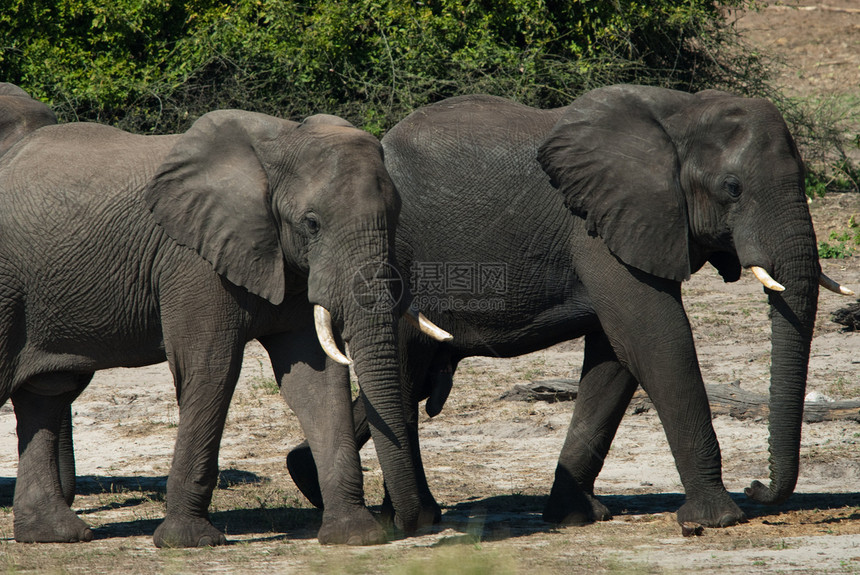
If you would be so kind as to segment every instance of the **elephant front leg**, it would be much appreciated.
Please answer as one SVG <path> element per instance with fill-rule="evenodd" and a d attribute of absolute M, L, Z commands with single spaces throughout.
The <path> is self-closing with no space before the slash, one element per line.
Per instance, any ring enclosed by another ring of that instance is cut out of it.
<path fill-rule="evenodd" d="M 618 360 L 604 334 L 600 332 L 587 335 L 585 342 L 585 357 L 576 401 L 572 418 L 557 466 L 553 486 L 543 513 L 544 520 L 548 522 L 575 525 L 611 519 L 609 509 L 594 497 L 593 490 L 594 482 L 601 469 L 623 415 L 638 384 L 630 373 Z"/>
<path fill-rule="evenodd" d="M 453 371 L 449 352 L 440 358 L 438 352 L 434 357 L 433 350 L 413 341 L 403 363 L 409 374 L 407 381 L 424 381 L 423 385 L 414 390 L 409 385 L 403 385 L 404 401 L 407 406 L 407 428 L 421 506 L 418 524 L 423 527 L 441 521 L 441 509 L 431 492 L 426 477 L 420 451 L 418 429 L 418 402 L 428 396 L 432 398 L 440 385 L 444 387 L 444 397 L 437 396 L 438 413 L 451 387 Z M 324 507 L 320 490 L 316 466 L 309 444 L 305 441 L 291 450 L 287 457 L 287 466 L 290 474 L 297 486 L 313 505 L 319 508 Z M 359 397 L 352 403 L 352 415 L 356 445 L 359 450 L 371 437 L 363 398 Z M 382 507 L 383 523 L 394 525 L 395 511 L 386 486 Z M 428 358 L 433 358 L 433 365 L 429 364 Z"/>
<path fill-rule="evenodd" d="M 686 501 L 677 512 L 677 521 L 681 524 L 692 523 L 710 527 L 725 527 L 746 521 L 746 516 L 729 495 L 724 486 L 721 475 L 721 457 L 719 445 L 712 424 L 707 395 L 699 377 L 699 383 L 684 389 L 664 386 L 660 381 L 642 382 L 643 387 L 652 401 L 663 425 L 686 495 Z"/>
<path fill-rule="evenodd" d="M 295 464 L 302 467 L 298 474 L 318 487 L 319 499 L 314 503 L 322 503 L 323 519 L 318 535 L 320 544 L 372 545 L 386 542 L 387 538 L 384 530 L 364 504 L 363 476 L 353 426 L 348 369 L 327 359 L 318 343 L 313 330 L 265 338 L 261 340 L 271 357 L 275 375 L 281 386 L 281 393 L 298 418 L 307 439 L 307 447 L 291 454 L 293 462 L 289 469 L 295 476 Z M 316 495 L 315 489 L 310 489 L 312 496 Z"/>
<path fill-rule="evenodd" d="M 320 509 L 324 508 L 315 461 L 309 444 L 307 440 L 291 449 L 287 456 L 286 461 L 288 470 L 297 487 L 314 506 Z M 360 397 L 353 401 L 352 410 L 356 447 L 359 451 L 371 438 L 371 433 L 367 421 L 364 401 Z M 391 517 L 393 518 L 393 508 Z"/>
<path fill-rule="evenodd" d="M 58 395 L 46 396 L 23 388 L 14 393 L 12 399 L 17 420 L 17 432 L 19 440 L 19 458 L 18 473 L 14 496 L 14 538 L 20 542 L 67 542 L 90 541 L 93 537 L 92 531 L 70 508 L 65 498 L 60 476 L 60 466 L 58 460 L 58 440 L 63 416 L 69 413 L 69 406 L 80 390 L 66 391 Z"/>
<path fill-rule="evenodd" d="M 173 458 L 167 484 L 166 509 L 165 519 L 157 528 L 153 537 L 156 547 L 200 547 L 227 544 L 226 536 L 211 523 L 208 512 L 218 475 L 218 456 L 228 408 L 238 378 L 243 349 L 241 340 L 229 342 L 211 342 L 217 345 L 200 345 L 191 354 L 191 347 L 181 354 L 167 352 L 176 385 L 179 403 L 179 424 Z"/>
<path fill-rule="evenodd" d="M 601 268 L 601 273 L 587 276 L 587 286 L 600 322 L 617 357 L 642 386 L 652 401 L 663 425 L 688 500 L 678 511 L 678 521 L 716 527 L 732 525 L 745 520 L 745 516 L 729 495 L 722 482 L 719 444 L 712 425 L 710 409 L 696 354 L 692 331 L 682 304 L 680 283 L 655 277 L 633 269 L 610 264 L 611 255 L 603 248 L 607 260 Z"/>

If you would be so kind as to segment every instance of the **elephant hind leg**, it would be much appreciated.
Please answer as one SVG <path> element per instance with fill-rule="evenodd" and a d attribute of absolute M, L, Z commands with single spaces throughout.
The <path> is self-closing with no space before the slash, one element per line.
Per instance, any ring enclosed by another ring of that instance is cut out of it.
<path fill-rule="evenodd" d="M 319 509 L 323 509 L 324 505 L 319 484 L 319 477 L 309 442 L 305 441 L 291 449 L 286 458 L 286 466 L 295 484 L 310 503 Z"/>
<path fill-rule="evenodd" d="M 93 537 L 92 530 L 69 508 L 64 495 L 60 475 L 58 457 L 58 440 L 62 419 L 70 410 L 71 403 L 81 390 L 76 389 L 55 395 L 43 395 L 25 388 L 14 392 L 12 399 L 17 421 L 17 430 L 19 441 L 19 458 L 18 473 L 13 503 L 15 539 L 20 542 L 67 542 L 90 541 Z M 70 376 L 69 382 L 74 382 L 74 376 Z"/>
<path fill-rule="evenodd" d="M 594 482 L 601 469 L 623 415 L 638 384 L 634 377 L 618 360 L 603 332 L 586 335 L 585 356 L 575 408 L 564 445 L 557 465 L 554 482 L 543 516 L 546 522 L 569 524 L 583 524 L 598 520 L 607 520 L 611 518 L 609 510 L 593 496 Z"/>
<path fill-rule="evenodd" d="M 57 458 L 59 469 L 59 478 L 64 499 L 70 507 L 74 501 L 76 488 L 76 475 L 73 440 L 71 402 L 63 414 L 59 431 L 57 446 Z M 74 375 L 79 390 L 83 390 L 90 382 L 94 374 L 90 373 Z"/>
<path fill-rule="evenodd" d="M 71 403 L 62 413 L 60 426 L 58 432 L 57 451 L 56 456 L 58 464 L 59 476 L 63 498 L 67 505 L 71 506 L 74 501 L 76 493 L 76 475 L 72 429 L 72 420 Z"/>

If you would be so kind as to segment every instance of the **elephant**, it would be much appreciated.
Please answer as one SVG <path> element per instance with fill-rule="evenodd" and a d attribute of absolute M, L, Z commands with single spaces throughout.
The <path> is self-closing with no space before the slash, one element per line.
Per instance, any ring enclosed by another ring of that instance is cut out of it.
<path fill-rule="evenodd" d="M 31 97 L 26 91 L 11 83 L 0 82 L 0 157 L 19 140 L 26 135 L 41 127 L 58 123 L 56 117 L 52 110 L 45 104 Z"/>
<path fill-rule="evenodd" d="M 4 154 L 18 141 L 33 131 L 44 126 L 56 124 L 57 119 L 54 113 L 47 105 L 31 97 L 25 90 L 11 83 L 0 82 L 0 157 Z M 75 465 L 71 434 L 71 409 L 64 414 L 63 424 L 60 429 L 61 439 L 58 444 L 59 476 L 64 499 L 69 506 L 73 503 L 75 495 Z"/>
<path fill-rule="evenodd" d="M 690 93 L 654 87 L 617 84 L 585 93 L 565 108 L 541 110 L 489 95 L 454 97 L 413 111 L 382 138 L 385 164 L 402 198 L 401 216 L 395 239 L 395 257 L 411 274 L 409 282 L 415 298 L 434 322 L 455 336 L 452 343 L 433 342 L 407 325 L 400 328 L 404 393 L 423 507 L 440 518 L 440 510 L 428 487 L 418 449 L 417 412 L 420 399 L 431 418 L 443 408 L 459 361 L 470 356 L 512 357 L 584 336 L 584 355 L 579 392 L 543 516 L 548 523 L 577 524 L 608 519 L 611 513 L 594 495 L 594 484 L 626 407 L 639 384 L 649 394 L 663 424 L 686 495 L 676 520 L 708 526 L 728 526 L 746 519 L 722 483 L 720 454 L 689 322 L 681 299 L 681 284 L 709 261 L 728 283 L 738 280 L 743 268 L 750 268 L 765 284 L 772 310 L 773 360 L 770 406 L 771 485 L 755 482 L 745 493 L 758 502 L 777 503 L 791 495 L 797 477 L 801 420 L 809 352 L 820 283 L 838 291 L 841 286 L 821 275 L 813 228 L 804 193 L 804 165 L 782 116 L 770 102 L 713 91 Z M 322 506 L 312 454 L 305 443 L 290 451 L 286 463 L 295 482 L 312 503 Z M 357 443 L 369 437 L 361 403 L 354 404 Z"/>
<path fill-rule="evenodd" d="M 389 277 L 395 269 L 393 234 L 399 215 L 399 198 L 383 164 L 381 145 L 374 136 L 326 116 L 300 123 L 246 111 L 221 110 L 202 115 L 183 135 L 137 136 L 103 124 L 73 123 L 42 127 L 26 136 L 0 159 L 0 340 L 0 405 L 11 398 L 17 421 L 19 464 L 13 504 L 15 539 L 24 542 L 90 541 L 94 533 L 70 508 L 60 480 L 59 437 L 64 415 L 97 370 L 169 362 L 179 405 L 179 426 L 167 488 L 165 518 L 152 537 L 156 546 L 198 546 L 224 544 L 227 538 L 209 521 L 208 509 L 217 479 L 219 445 L 246 342 L 256 338 L 266 348 L 279 384 L 291 373 L 305 376 L 281 386 L 281 393 L 298 417 L 319 464 L 325 510 L 318 536 L 320 543 L 372 544 L 386 540 L 385 531 L 358 498 L 340 485 L 361 491 L 361 471 L 353 436 L 349 388 L 341 380 L 351 362 L 358 377 L 381 463 L 392 485 L 398 526 L 411 533 L 422 521 L 401 396 L 396 350 L 398 315 L 410 296 Z M 375 270 L 374 280 L 354 286 L 365 269 Z M 340 353 L 338 342 L 348 343 L 352 360 Z M 375 309 L 375 301 L 400 302 Z"/>

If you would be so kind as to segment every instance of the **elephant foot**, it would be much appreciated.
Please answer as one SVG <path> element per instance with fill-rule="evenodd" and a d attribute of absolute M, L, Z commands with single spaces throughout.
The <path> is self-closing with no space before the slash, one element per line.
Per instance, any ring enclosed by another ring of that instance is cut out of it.
<path fill-rule="evenodd" d="M 321 527 L 318 533 L 318 540 L 320 544 L 325 545 L 341 544 L 346 545 L 375 545 L 387 542 L 386 533 L 382 526 L 365 507 L 361 507 L 345 514 L 341 513 L 335 517 L 331 517 L 332 514 L 324 513 Z"/>
<path fill-rule="evenodd" d="M 553 490 L 543 512 L 543 518 L 545 522 L 563 525 L 583 525 L 592 523 L 596 521 L 607 521 L 613 518 L 608 508 L 593 495 L 581 491 L 569 492 L 566 497 L 559 495 Z"/>
<path fill-rule="evenodd" d="M 312 505 L 320 509 L 324 508 L 315 461 L 307 441 L 306 441 L 291 450 L 288 454 L 286 460 L 286 464 L 289 472 L 295 484 Z"/>
<path fill-rule="evenodd" d="M 211 524 L 208 519 L 200 518 L 179 518 L 167 517 L 158 527 L 155 532 L 153 538 L 155 546 L 159 548 L 200 547 L 223 545 L 227 543 L 225 535 Z"/>
<path fill-rule="evenodd" d="M 13 528 L 15 540 L 24 543 L 62 543 L 87 542 L 93 540 L 93 533 L 89 526 L 70 509 L 61 505 L 55 505 L 51 513 L 41 513 L 23 512 L 16 508 Z"/>
<path fill-rule="evenodd" d="M 714 496 L 688 499 L 677 512 L 677 520 L 679 524 L 697 524 L 708 527 L 726 527 L 747 521 L 745 514 L 735 503 L 726 492 Z"/>
<path fill-rule="evenodd" d="M 426 493 L 421 495 L 422 506 L 417 520 L 416 530 L 431 526 L 441 522 L 441 508 L 430 493 Z M 393 505 L 386 489 L 380 512 L 380 520 L 388 527 L 394 526 L 398 529 L 403 530 L 402 526 L 397 519 Z"/>

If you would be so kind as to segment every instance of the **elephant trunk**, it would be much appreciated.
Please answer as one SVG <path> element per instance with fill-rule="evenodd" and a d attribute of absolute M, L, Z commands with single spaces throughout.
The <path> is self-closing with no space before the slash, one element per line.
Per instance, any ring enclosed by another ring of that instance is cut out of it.
<path fill-rule="evenodd" d="M 353 360 L 353 365 L 361 390 L 368 422 L 377 454 L 395 511 L 397 526 L 410 533 L 417 529 L 421 509 L 414 466 L 411 459 L 402 394 L 400 390 L 400 377 L 396 343 L 396 315 L 394 310 L 384 314 L 360 309 L 362 326 L 352 334 L 348 327 L 344 333 L 350 333 L 349 347 Z"/>
<path fill-rule="evenodd" d="M 772 324 L 772 345 L 769 417 L 770 486 L 755 481 L 744 492 L 758 503 L 779 504 L 792 494 L 798 477 L 799 455 L 809 355 L 816 313 L 820 270 L 814 233 L 806 204 L 797 205 L 785 206 L 779 211 L 791 219 L 781 229 L 792 230 L 791 235 L 779 241 L 773 267 L 774 278 L 785 287 L 785 291 L 777 292 L 768 290 Z"/>
<path fill-rule="evenodd" d="M 380 219 L 354 229 L 341 231 L 338 246 L 350 246 L 345 249 L 328 249 L 325 253 L 338 255 L 315 269 L 336 270 L 338 277 L 330 284 L 323 284 L 324 275 L 313 275 L 309 280 L 309 298 L 331 311 L 333 323 L 341 329 L 363 397 L 368 421 L 382 471 L 394 505 L 397 525 L 409 533 L 417 529 L 421 507 L 418 493 L 416 475 L 409 446 L 405 411 L 402 398 L 397 342 L 397 327 L 402 305 L 403 287 L 400 275 L 391 264 L 393 260 L 389 248 L 392 242 L 386 222 Z"/>

